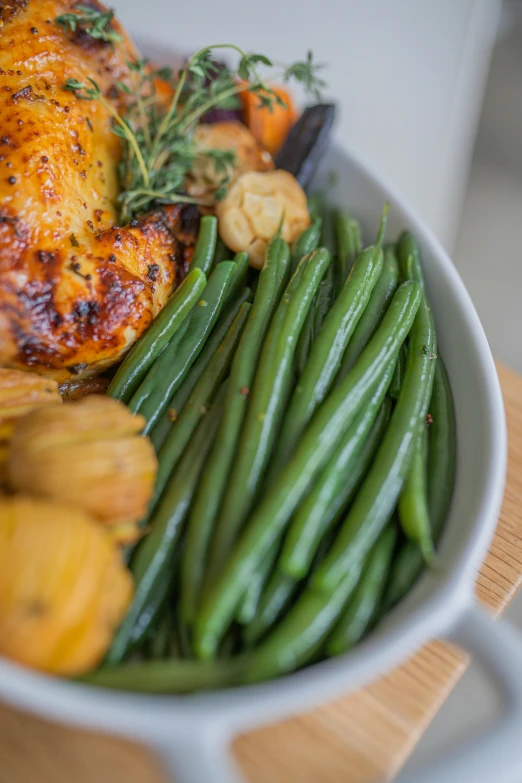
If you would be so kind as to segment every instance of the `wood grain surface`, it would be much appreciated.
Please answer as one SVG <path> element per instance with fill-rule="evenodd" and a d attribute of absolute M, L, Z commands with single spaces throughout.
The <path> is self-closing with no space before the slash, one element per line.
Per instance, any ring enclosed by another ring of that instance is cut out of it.
<path fill-rule="evenodd" d="M 466 658 L 455 650 L 434 641 L 405 663 L 367 688 L 296 718 L 244 735 L 236 741 L 235 752 L 248 780 L 252 783 L 366 783 L 392 776 L 408 755 L 466 667 Z M 56 726 L 0 705 L 0 783 L 146 783 L 165 783 L 163 774 L 148 752 L 127 742 Z M 518 589 L 522 576 L 522 377 L 499 365 L 499 373 L 506 404 L 509 435 L 508 481 L 498 528 L 487 559 L 478 578 L 477 591 L 481 600 L 496 614 L 502 611 Z"/>

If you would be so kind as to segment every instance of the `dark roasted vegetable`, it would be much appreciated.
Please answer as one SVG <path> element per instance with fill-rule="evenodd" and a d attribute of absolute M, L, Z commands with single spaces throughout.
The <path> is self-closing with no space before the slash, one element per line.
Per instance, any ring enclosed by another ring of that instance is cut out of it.
<path fill-rule="evenodd" d="M 286 170 L 293 174 L 303 188 L 307 187 L 316 171 L 317 167 L 327 148 L 328 141 L 335 116 L 336 108 L 334 104 L 317 104 L 306 109 L 290 131 L 282 147 L 275 160 L 276 168 Z"/>

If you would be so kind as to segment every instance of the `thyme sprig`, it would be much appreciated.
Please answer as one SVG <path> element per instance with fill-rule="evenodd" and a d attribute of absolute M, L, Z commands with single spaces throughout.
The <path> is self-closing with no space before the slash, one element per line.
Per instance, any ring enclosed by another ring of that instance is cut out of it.
<path fill-rule="evenodd" d="M 210 109 L 236 107 L 240 91 L 247 89 L 256 94 L 262 107 L 272 110 L 275 104 L 285 107 L 285 103 L 260 72 L 260 68 L 273 68 L 272 62 L 263 54 L 249 54 L 233 44 L 217 44 L 200 49 L 190 57 L 184 67 L 175 74 L 169 69 L 152 70 L 145 59 L 130 63 L 129 68 L 137 74 L 138 87 L 132 90 L 120 81 L 115 86 L 129 97 L 129 104 L 123 117 L 102 93 L 97 83 L 90 78 L 87 84 L 70 78 L 63 87 L 81 99 L 101 101 L 113 117 L 113 132 L 122 138 L 124 146 L 120 167 L 121 191 L 121 220 L 125 221 L 151 209 L 154 205 L 180 202 L 203 203 L 184 194 L 184 183 L 197 158 L 211 159 L 217 175 L 221 176 L 214 198 L 218 200 L 225 195 L 234 161 L 234 151 L 202 149 L 194 143 L 194 131 Z M 269 79 L 292 80 L 300 82 L 308 93 L 317 98 L 324 83 L 318 73 L 322 66 L 315 63 L 310 52 L 306 60 L 279 68 Z M 232 69 L 216 63 L 213 57 L 214 50 L 230 50 L 237 55 L 237 66 Z M 157 91 L 157 76 L 170 83 L 173 96 L 167 106 Z"/>
<path fill-rule="evenodd" d="M 72 6 L 72 12 L 61 15 L 55 18 L 56 23 L 65 29 L 69 28 L 73 33 L 78 29 L 88 34 L 92 38 L 112 43 L 120 43 L 124 37 L 110 26 L 114 18 L 114 11 L 110 9 L 106 11 L 99 10 L 85 5 L 81 3 L 77 3 Z"/>

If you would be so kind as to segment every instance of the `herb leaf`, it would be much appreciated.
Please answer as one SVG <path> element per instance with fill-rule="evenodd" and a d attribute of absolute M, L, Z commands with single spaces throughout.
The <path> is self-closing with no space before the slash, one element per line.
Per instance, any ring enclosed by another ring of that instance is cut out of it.
<path fill-rule="evenodd" d="M 319 101 L 321 89 L 326 86 L 326 82 L 319 77 L 319 71 L 323 69 L 325 65 L 321 63 L 314 63 L 312 51 L 308 51 L 306 61 L 299 61 L 285 68 L 283 79 L 286 81 L 293 79 L 303 84 L 305 91 Z"/>
<path fill-rule="evenodd" d="M 72 12 L 60 15 L 55 20 L 56 23 L 65 29 L 69 28 L 74 33 L 78 28 L 86 33 L 91 37 L 105 42 L 116 43 L 121 42 L 124 37 L 112 28 L 111 24 L 114 18 L 114 11 L 111 9 L 103 11 L 92 8 L 81 3 L 77 3 L 72 6 Z"/>
<path fill-rule="evenodd" d="M 63 86 L 63 89 L 74 93 L 78 98 L 86 100 L 95 100 L 101 98 L 101 92 L 96 82 L 89 78 L 88 80 L 93 86 L 89 87 L 75 78 L 69 78 Z"/>

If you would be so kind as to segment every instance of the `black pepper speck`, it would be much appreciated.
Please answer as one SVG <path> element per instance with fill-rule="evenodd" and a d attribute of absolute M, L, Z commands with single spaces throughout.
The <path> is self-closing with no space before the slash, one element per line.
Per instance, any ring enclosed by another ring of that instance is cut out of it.
<path fill-rule="evenodd" d="M 160 268 L 158 264 L 149 264 L 148 266 L 147 277 L 152 281 L 156 281 L 157 279 L 157 275 L 159 271 Z"/>
<path fill-rule="evenodd" d="M 8 179 L 9 184 L 13 184 L 12 185 L 16 183 L 16 179 L 15 176 L 11 175 Z"/>

